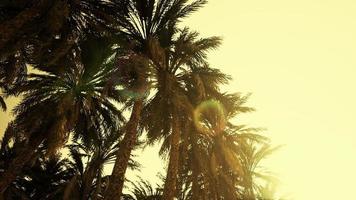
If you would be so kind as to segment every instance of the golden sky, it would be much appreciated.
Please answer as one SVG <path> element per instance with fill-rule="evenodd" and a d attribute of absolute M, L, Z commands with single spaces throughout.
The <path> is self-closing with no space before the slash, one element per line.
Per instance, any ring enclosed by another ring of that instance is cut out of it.
<path fill-rule="evenodd" d="M 241 122 L 254 126 L 267 128 L 266 135 L 271 138 L 274 144 L 286 145 L 266 162 L 270 169 L 278 174 L 282 182 L 281 193 L 287 193 L 297 200 L 315 200 L 356 199 L 354 189 L 356 177 L 356 78 L 356 7 L 356 1 L 348 0 L 216 0 L 210 0 L 209 4 L 188 19 L 187 25 L 207 36 L 217 35 L 223 37 L 224 41 L 220 49 L 210 54 L 210 62 L 213 67 L 218 67 L 235 78 L 225 89 L 232 92 L 253 92 L 248 105 L 255 107 L 257 111 L 244 117 Z M 136 152 L 142 155 L 139 159 L 143 165 L 141 174 L 145 179 L 156 180 L 155 175 L 162 164 L 157 156 L 157 149 L 148 149 Z M 0 132 L 4 130 L 5 114 L 0 112 Z"/>
<path fill-rule="evenodd" d="M 226 89 L 230 91 L 253 92 L 249 104 L 258 110 L 247 116 L 243 121 L 254 126 L 262 126 L 268 129 L 265 133 L 273 140 L 274 144 L 286 144 L 283 148 L 268 160 L 269 168 L 279 174 L 283 184 L 282 190 L 286 193 L 291 193 L 295 200 L 309 200 L 356 199 L 354 189 L 356 177 L 356 77 L 356 1 L 348 0 L 221 0 L 211 0 L 207 6 L 193 15 L 188 25 L 207 36 L 220 34 L 224 39 L 222 47 L 210 55 L 212 65 L 220 68 L 225 72 L 233 75 L 234 80 Z"/>

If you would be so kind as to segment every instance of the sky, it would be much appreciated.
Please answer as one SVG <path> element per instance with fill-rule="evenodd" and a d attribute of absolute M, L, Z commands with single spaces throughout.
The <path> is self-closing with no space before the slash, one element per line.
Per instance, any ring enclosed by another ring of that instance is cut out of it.
<path fill-rule="evenodd" d="M 356 2 L 351 0 L 251 0 L 247 1 L 237 0 L 210 0 L 209 4 L 188 18 L 185 24 L 205 36 L 222 36 L 223 45 L 216 51 L 210 53 L 209 60 L 212 66 L 232 75 L 233 81 L 223 89 L 230 92 L 253 93 L 247 105 L 257 108 L 255 113 L 247 114 L 236 121 L 256 127 L 262 127 L 268 129 L 262 133 L 271 138 L 273 145 L 285 145 L 264 163 L 269 169 L 277 174 L 281 180 L 280 193 L 289 194 L 292 199 L 301 200 L 313 200 L 356 199 L 354 184 L 356 177 L 356 103 L 356 55 Z M 163 165 L 157 154 L 157 148 L 148 148 L 136 152 L 143 167 L 140 173 L 129 172 L 130 178 L 139 175 L 148 180 L 157 181 L 156 174 Z M 0 113 L 0 133 L 3 132 L 9 113 Z"/>

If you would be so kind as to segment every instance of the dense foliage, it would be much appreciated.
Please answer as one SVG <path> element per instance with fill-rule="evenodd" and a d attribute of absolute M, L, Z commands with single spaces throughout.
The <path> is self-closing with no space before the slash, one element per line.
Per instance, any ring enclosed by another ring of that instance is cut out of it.
<path fill-rule="evenodd" d="M 258 129 L 246 127 L 231 121 L 241 114 L 254 110 L 245 105 L 248 97 L 238 93 L 227 93 L 220 90 L 221 85 L 229 83 L 230 76 L 209 65 L 207 58 L 209 52 L 218 48 L 221 42 L 219 37 L 201 38 L 198 33 L 180 25 L 181 21 L 208 2 L 204 0 L 190 1 L 186 0 L 17 0 L 0 2 L 0 109 L 6 111 L 6 97 L 16 96 L 22 99 L 13 110 L 14 120 L 9 123 L 1 141 L 0 154 L 0 199 L 41 199 L 172 200 L 272 199 L 275 179 L 268 171 L 260 169 L 260 162 L 276 149 L 270 147 L 269 140 L 260 134 Z M 160 154 L 166 164 L 166 176 L 161 178 L 163 183 L 154 187 L 142 178 L 139 182 L 129 181 L 130 177 L 125 176 L 127 167 L 138 170 L 141 165 L 132 157 L 133 150 L 162 143 Z M 103 169 L 110 164 L 114 165 L 111 173 L 105 174 Z M 123 194 L 125 179 L 129 190 L 130 194 Z"/>

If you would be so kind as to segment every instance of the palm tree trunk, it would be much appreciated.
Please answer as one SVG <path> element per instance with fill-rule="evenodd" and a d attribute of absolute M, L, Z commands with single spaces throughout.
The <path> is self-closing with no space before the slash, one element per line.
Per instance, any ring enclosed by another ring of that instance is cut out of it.
<path fill-rule="evenodd" d="M 192 166 L 194 167 L 192 173 L 193 178 L 192 183 L 192 199 L 197 200 L 201 199 L 199 197 L 199 190 L 200 192 L 198 181 L 198 176 L 196 167 L 198 166 Z"/>
<path fill-rule="evenodd" d="M 86 172 L 84 172 L 83 185 L 83 192 L 82 199 L 85 200 L 89 199 L 91 190 L 92 188 L 93 181 L 95 176 L 95 172 L 97 168 L 96 167 L 95 165 L 90 165 L 92 166 L 88 166 L 88 168 Z"/>
<path fill-rule="evenodd" d="M 105 194 L 105 200 L 120 200 L 124 183 L 126 170 L 127 168 L 131 153 L 136 143 L 137 137 L 137 130 L 140 117 L 143 106 L 143 100 L 139 100 L 135 101 L 132 112 L 130 118 L 126 126 L 126 130 L 125 135 L 120 145 L 120 149 L 117 153 L 115 163 L 106 193 Z"/>
<path fill-rule="evenodd" d="M 177 117 L 177 113 L 178 112 L 174 111 L 173 114 L 172 133 L 171 138 L 170 153 L 168 169 L 163 192 L 163 199 L 166 200 L 173 200 L 176 193 L 177 182 L 178 178 L 179 154 L 180 138 L 180 125 L 179 120 Z"/>
<path fill-rule="evenodd" d="M 43 139 L 37 138 L 37 139 L 31 142 L 27 145 L 19 150 L 18 155 L 11 162 L 8 168 L 2 175 L 0 179 L 0 196 L 2 195 L 7 188 L 16 178 L 21 172 L 26 163 L 27 163 L 35 156 L 36 150 L 41 143 L 42 143 Z"/>
<path fill-rule="evenodd" d="M 66 185 L 64 189 L 63 198 L 63 200 L 69 200 L 73 199 L 73 193 L 74 189 L 77 189 L 79 192 L 79 189 L 75 187 L 77 187 L 77 182 L 79 174 L 75 174 L 77 175 L 74 175 Z M 79 199 L 79 196 L 76 198 Z"/>
<path fill-rule="evenodd" d="M 97 200 L 98 198 L 98 196 L 101 192 L 102 176 L 100 173 L 97 173 L 96 182 L 96 187 L 94 193 L 92 197 L 92 200 Z M 98 170 L 101 171 L 102 167 L 101 169 Z"/>
<path fill-rule="evenodd" d="M 177 194 L 179 199 L 182 195 L 180 192 L 183 190 L 184 180 L 186 178 L 184 172 L 186 165 L 187 167 L 188 148 L 189 143 L 188 140 L 189 125 L 187 122 L 184 126 L 184 129 L 181 135 L 181 139 L 182 141 L 180 145 L 180 152 L 178 170 L 178 177 L 176 189 L 176 196 Z"/>

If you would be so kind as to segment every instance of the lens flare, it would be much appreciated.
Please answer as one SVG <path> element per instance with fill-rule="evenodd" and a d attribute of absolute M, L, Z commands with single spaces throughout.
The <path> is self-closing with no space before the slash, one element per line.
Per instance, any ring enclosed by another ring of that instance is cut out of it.
<path fill-rule="evenodd" d="M 203 133 L 212 135 L 217 134 L 224 130 L 226 125 L 226 123 L 225 110 L 223 106 L 219 101 L 213 99 L 211 100 L 204 101 L 198 105 L 194 111 L 194 123 L 196 127 L 199 131 Z"/>

